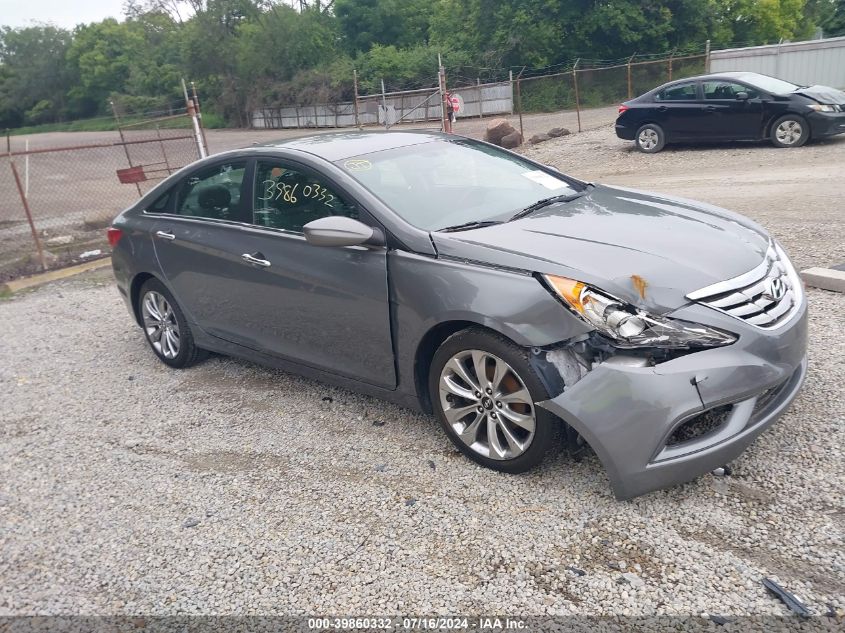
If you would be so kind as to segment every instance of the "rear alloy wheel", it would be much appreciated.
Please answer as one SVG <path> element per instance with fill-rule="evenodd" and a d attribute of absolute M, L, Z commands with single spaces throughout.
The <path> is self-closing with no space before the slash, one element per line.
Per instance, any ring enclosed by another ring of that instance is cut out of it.
<path fill-rule="evenodd" d="M 146 340 L 160 360 L 171 367 L 178 368 L 190 366 L 206 356 L 206 352 L 196 347 L 190 328 L 181 310 L 166 287 L 156 279 L 148 279 L 139 292 L 140 300 L 139 311 Z"/>
<path fill-rule="evenodd" d="M 483 465 L 498 470 L 515 473 L 527 471 L 540 463 L 548 450 L 557 443 L 556 439 L 563 427 L 563 423 L 545 410 L 536 406 L 535 402 L 548 399 L 549 395 L 528 361 L 526 352 L 508 340 L 482 330 L 471 329 L 452 335 L 436 353 L 431 367 L 430 390 L 433 405 L 441 424 L 455 445 L 465 454 Z"/>
<path fill-rule="evenodd" d="M 803 146 L 809 138 L 809 126 L 803 118 L 797 115 L 785 115 L 777 120 L 772 126 L 771 139 L 774 145 L 778 147 L 788 148 L 799 147 Z"/>
<path fill-rule="evenodd" d="M 661 151 L 665 145 L 665 134 L 661 127 L 655 124 L 647 124 L 640 127 L 636 133 L 635 142 L 637 149 L 645 153 L 655 153 Z"/>

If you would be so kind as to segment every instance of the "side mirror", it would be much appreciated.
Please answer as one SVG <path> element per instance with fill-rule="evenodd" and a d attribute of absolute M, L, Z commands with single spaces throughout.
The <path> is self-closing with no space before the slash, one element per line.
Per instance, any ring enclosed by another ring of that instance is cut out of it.
<path fill-rule="evenodd" d="M 374 237 L 378 242 L 382 233 L 358 221 L 344 216 L 330 216 L 317 219 L 303 226 L 303 230 L 306 240 L 313 245 L 334 247 L 364 245 L 368 242 L 375 246 Z"/>
<path fill-rule="evenodd" d="M 739 92 L 735 94 L 735 96 L 736 100 L 746 101 L 750 98 L 748 93 L 743 91 L 744 92 Z"/>

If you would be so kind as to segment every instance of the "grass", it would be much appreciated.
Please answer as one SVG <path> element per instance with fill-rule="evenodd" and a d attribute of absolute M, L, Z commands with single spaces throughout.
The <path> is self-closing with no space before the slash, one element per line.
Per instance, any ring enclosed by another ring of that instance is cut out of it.
<path fill-rule="evenodd" d="M 12 136 L 56 132 L 111 131 L 116 130 L 117 126 L 113 117 L 100 117 L 61 123 L 48 123 L 17 128 L 8 130 L 8 134 Z M 213 129 L 226 127 L 224 118 L 214 113 L 203 113 L 203 126 L 208 129 Z M 173 119 L 162 121 L 158 124 L 160 128 L 165 129 L 188 127 L 190 124 L 186 116 L 185 118 Z M 133 123 L 137 123 L 147 119 L 141 117 L 126 117 L 121 120 L 123 126 Z M 145 125 L 129 129 L 145 129 Z"/>

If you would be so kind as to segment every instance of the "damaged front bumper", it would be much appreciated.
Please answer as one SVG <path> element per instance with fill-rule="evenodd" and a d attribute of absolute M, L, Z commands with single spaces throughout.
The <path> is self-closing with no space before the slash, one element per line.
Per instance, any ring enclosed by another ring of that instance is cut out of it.
<path fill-rule="evenodd" d="M 807 321 L 806 302 L 787 323 L 774 330 L 754 328 L 696 303 L 679 310 L 673 316 L 695 322 L 703 322 L 739 333 L 739 339 L 730 346 L 699 351 L 650 366 L 640 357 L 620 353 L 594 365 L 573 384 L 571 371 L 564 378 L 565 387 L 559 396 L 537 404 L 561 418 L 585 439 L 604 465 L 617 498 L 626 499 L 693 479 L 738 457 L 753 440 L 783 414 L 800 389 L 806 373 Z"/>

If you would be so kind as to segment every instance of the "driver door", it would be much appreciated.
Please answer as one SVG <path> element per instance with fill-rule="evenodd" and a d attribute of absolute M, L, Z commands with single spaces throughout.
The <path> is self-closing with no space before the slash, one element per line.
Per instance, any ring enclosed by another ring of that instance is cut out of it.
<path fill-rule="evenodd" d="M 705 124 L 712 138 L 727 140 L 737 140 L 760 139 L 763 120 L 763 103 L 758 91 L 742 84 L 723 80 L 719 81 L 710 80 L 702 82 Z M 748 99 L 738 99 L 737 94 L 745 93 Z"/>
<path fill-rule="evenodd" d="M 182 279 L 191 283 L 184 293 L 191 297 L 190 306 L 201 326 L 210 334 L 251 349 L 386 388 L 395 388 L 396 380 L 389 311 L 386 249 L 359 246 L 320 247 L 309 244 L 302 233 L 303 224 L 328 215 L 345 215 L 375 226 L 375 221 L 321 175 L 298 163 L 278 158 L 258 158 L 249 174 L 254 175 L 243 188 L 245 215 L 237 222 L 214 222 L 194 229 L 194 245 L 180 244 L 179 236 L 166 244 L 165 249 L 181 249 L 180 257 L 160 257 L 169 279 Z"/>

